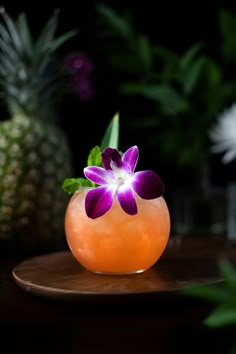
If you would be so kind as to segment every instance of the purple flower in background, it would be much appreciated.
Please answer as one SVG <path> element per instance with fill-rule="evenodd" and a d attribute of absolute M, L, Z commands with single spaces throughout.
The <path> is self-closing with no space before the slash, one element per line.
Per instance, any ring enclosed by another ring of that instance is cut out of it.
<path fill-rule="evenodd" d="M 90 78 L 85 75 L 79 75 L 79 74 L 75 76 L 73 81 L 74 85 L 74 90 L 77 96 L 78 95 L 82 100 L 86 101 L 92 99 L 92 98 L 94 95 L 94 89 L 91 81 Z"/>
<path fill-rule="evenodd" d="M 115 195 L 117 198 L 118 202 L 123 210 L 129 215 L 133 215 L 137 214 L 137 206 L 135 198 L 135 192 L 140 198 L 149 200 L 160 197 L 164 191 L 164 185 L 160 178 L 154 171 L 147 170 L 134 173 L 139 155 L 139 151 L 137 145 L 130 148 L 121 156 L 119 152 L 113 148 L 105 148 L 102 154 L 102 163 L 103 167 L 95 166 L 91 166 L 84 168 L 84 173 L 87 178 L 99 186 L 88 191 L 85 200 L 85 209 L 88 216 L 93 219 L 97 218 L 105 214 L 112 206 Z"/>
<path fill-rule="evenodd" d="M 94 66 L 93 63 L 86 53 L 80 52 L 81 53 L 70 54 L 65 60 L 65 65 L 66 67 L 73 77 L 73 85 L 74 91 L 79 98 L 84 101 L 91 100 L 94 95 L 94 89 L 91 78 L 91 74 Z"/>
<path fill-rule="evenodd" d="M 93 64 L 91 60 L 88 56 L 87 54 L 80 52 L 82 53 L 77 53 L 69 55 L 66 59 L 65 62 L 66 67 L 73 73 L 77 74 L 81 73 L 85 74 L 89 74 L 92 72 L 93 68 Z"/>

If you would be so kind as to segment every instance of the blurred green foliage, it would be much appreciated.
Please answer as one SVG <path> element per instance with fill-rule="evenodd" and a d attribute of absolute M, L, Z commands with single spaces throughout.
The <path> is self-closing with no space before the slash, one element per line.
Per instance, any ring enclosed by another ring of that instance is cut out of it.
<path fill-rule="evenodd" d="M 223 9 L 219 12 L 218 17 L 219 28 L 221 37 L 220 45 L 220 49 L 223 60 L 226 62 L 235 64 L 236 60 L 236 15 L 233 13 L 225 9 Z"/>
<path fill-rule="evenodd" d="M 97 7 L 97 15 L 100 28 L 100 46 L 104 60 L 116 77 L 118 94 L 131 100 L 136 107 L 136 111 L 130 119 L 130 123 L 137 129 L 141 129 L 146 144 L 152 148 L 157 148 L 163 158 L 167 161 L 171 162 L 180 167 L 194 167 L 208 158 L 210 144 L 208 134 L 209 129 L 215 121 L 219 113 L 234 101 L 236 94 L 236 79 L 227 74 L 225 66 L 227 61 L 236 62 L 236 16 L 226 10 L 220 11 L 216 33 L 219 37 L 219 46 L 221 50 L 217 59 L 210 56 L 207 52 L 207 43 L 194 43 L 182 53 L 178 53 L 170 48 L 164 47 L 152 42 L 149 36 L 142 33 L 135 26 L 131 11 L 121 15 L 114 9 L 100 3 Z M 141 105 L 148 106 L 146 110 L 140 109 Z"/>
<path fill-rule="evenodd" d="M 199 298 L 205 299 L 215 304 L 215 309 L 204 319 L 204 324 L 210 328 L 220 328 L 229 326 L 236 325 L 236 271 L 234 267 L 230 261 L 226 258 L 220 258 L 218 263 L 219 273 L 219 278 L 223 280 L 217 284 L 197 285 L 193 285 L 185 288 L 180 291 L 183 294 L 194 297 Z M 236 342 L 230 353 L 231 354 L 236 354 Z"/>
<path fill-rule="evenodd" d="M 218 26 L 215 30 L 217 41 L 216 53 L 213 58 L 208 52 L 207 42 L 194 43 L 181 54 L 170 48 L 164 47 L 152 42 L 149 36 L 142 33 L 135 27 L 131 10 L 121 15 L 114 9 L 100 3 L 97 7 L 97 15 L 100 27 L 100 45 L 105 63 L 110 67 L 116 78 L 118 92 L 121 96 L 128 97 L 136 106 L 136 114 L 130 122 L 142 131 L 143 137 L 147 137 L 146 143 L 158 148 L 164 158 L 180 166 L 194 167 L 208 158 L 209 146 L 208 132 L 221 112 L 236 100 L 236 15 L 226 9 L 221 9 L 218 14 L 217 21 Z M 236 325 L 236 271 L 228 259 L 222 258 L 219 261 L 219 275 L 222 280 L 219 284 L 203 285 L 193 285 L 180 291 L 186 295 L 202 298 L 214 303 L 216 307 L 203 323 L 210 328 L 216 328 Z M 140 106 L 144 102 L 151 104 L 145 115 Z M 236 354 L 236 344 L 231 353 Z M 140 118 L 140 111 L 144 114 Z"/>

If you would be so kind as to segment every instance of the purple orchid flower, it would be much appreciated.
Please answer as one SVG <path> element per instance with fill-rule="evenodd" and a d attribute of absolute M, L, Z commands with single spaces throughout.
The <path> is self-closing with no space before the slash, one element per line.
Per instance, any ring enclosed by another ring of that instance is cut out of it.
<path fill-rule="evenodd" d="M 126 151 L 122 156 L 115 148 L 105 148 L 102 154 L 102 163 L 103 167 L 91 166 L 84 168 L 84 173 L 86 178 L 99 185 L 99 186 L 88 191 L 85 200 L 85 209 L 88 216 L 93 219 L 97 218 L 105 214 L 112 206 L 114 198 L 116 197 L 122 209 L 129 215 L 134 215 L 138 213 L 135 197 L 135 192 L 140 198 L 149 200 L 160 197 L 164 192 L 164 185 L 160 178 L 155 172 L 148 170 L 138 172 L 134 172 L 136 167 L 139 156 L 139 151 L 137 146 L 133 146 Z"/>

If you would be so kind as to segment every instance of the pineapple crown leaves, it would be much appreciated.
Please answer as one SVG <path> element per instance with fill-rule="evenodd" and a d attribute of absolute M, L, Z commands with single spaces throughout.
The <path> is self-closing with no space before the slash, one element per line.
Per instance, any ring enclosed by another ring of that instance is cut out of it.
<path fill-rule="evenodd" d="M 119 115 L 120 114 L 116 113 L 111 120 L 108 125 L 103 136 L 102 140 L 100 145 L 97 145 L 91 150 L 87 159 L 87 166 L 102 166 L 101 154 L 105 147 L 109 147 L 118 149 L 119 135 Z M 82 187 L 94 187 L 95 185 L 90 181 L 88 179 L 79 177 L 80 178 L 67 178 L 63 181 L 62 188 L 65 192 L 71 195 L 73 194 Z"/>
<path fill-rule="evenodd" d="M 3 20 L 0 24 L 0 84 L 2 87 L 2 95 L 5 100 L 9 110 L 13 114 L 19 113 L 30 114 L 41 111 L 42 103 L 50 106 L 50 102 L 53 96 L 59 97 L 60 80 L 62 76 L 56 61 L 56 54 L 59 48 L 68 40 L 74 36 L 77 32 L 73 30 L 56 37 L 56 31 L 58 27 L 58 17 L 59 11 L 55 10 L 52 16 L 43 27 L 37 39 L 33 41 L 31 30 L 25 13 L 21 13 L 15 21 L 10 17 L 3 7 L 0 7 L 0 15 Z M 29 105 L 30 101 L 31 107 Z"/>

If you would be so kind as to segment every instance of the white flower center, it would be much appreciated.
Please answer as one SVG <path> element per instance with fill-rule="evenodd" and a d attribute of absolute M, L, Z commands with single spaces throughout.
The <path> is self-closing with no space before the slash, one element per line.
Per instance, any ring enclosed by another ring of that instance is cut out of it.
<path fill-rule="evenodd" d="M 120 185 L 124 184 L 125 180 L 126 179 L 121 176 L 119 176 L 115 178 L 115 181 L 118 186 L 122 186 Z"/>
<path fill-rule="evenodd" d="M 114 163 L 113 162 L 112 169 L 115 175 L 114 183 L 119 187 L 126 183 L 129 178 L 129 175 L 124 169 L 117 167 L 118 166 Z"/>

